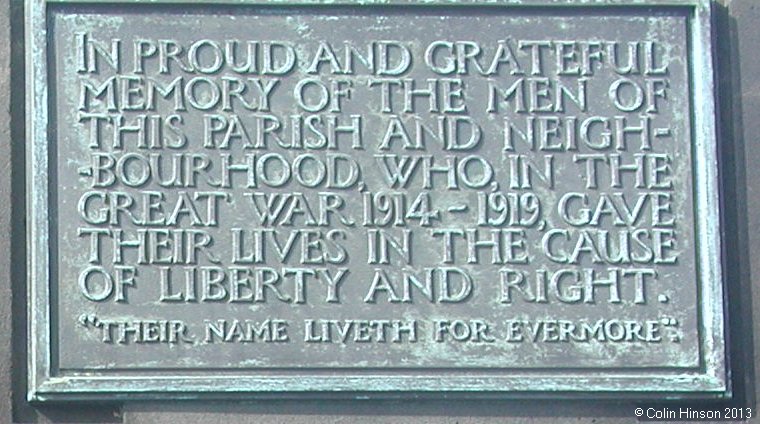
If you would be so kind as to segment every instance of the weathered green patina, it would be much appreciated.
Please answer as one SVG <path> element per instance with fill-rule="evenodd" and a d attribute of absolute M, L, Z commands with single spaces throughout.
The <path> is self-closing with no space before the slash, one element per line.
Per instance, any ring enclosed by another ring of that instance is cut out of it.
<path fill-rule="evenodd" d="M 205 1 L 99 1 L 27 0 L 27 175 L 29 267 L 29 399 L 35 401 L 281 397 L 349 397 L 353 398 L 579 396 L 671 398 L 728 396 L 711 20 L 710 1 Z M 397 179 L 406 164 L 418 162 L 428 176 L 416 189 Z M 608 60 L 624 47 L 636 60 L 636 71 Z M 165 184 L 155 177 L 159 162 L 185 176 Z M 597 187 L 597 164 L 610 164 L 607 192 Z M 233 59 L 242 45 L 260 55 L 246 66 Z M 244 244 L 261 242 L 261 256 Z M 387 164 L 411 152 L 410 162 Z"/>

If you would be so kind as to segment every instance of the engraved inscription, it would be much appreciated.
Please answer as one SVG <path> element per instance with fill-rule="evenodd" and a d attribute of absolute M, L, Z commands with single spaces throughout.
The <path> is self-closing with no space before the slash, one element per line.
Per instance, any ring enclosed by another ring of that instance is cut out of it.
<path fill-rule="evenodd" d="M 258 14 L 244 7 L 235 15 L 167 12 L 110 16 L 86 9 L 53 15 L 52 73 L 55 158 L 58 345 L 61 369 L 152 368 L 450 368 L 546 368 L 695 367 L 700 364 L 697 304 L 697 273 L 691 111 L 685 17 L 676 12 L 642 16 L 483 13 L 464 10 L 462 14 L 345 13 L 337 11 Z"/>

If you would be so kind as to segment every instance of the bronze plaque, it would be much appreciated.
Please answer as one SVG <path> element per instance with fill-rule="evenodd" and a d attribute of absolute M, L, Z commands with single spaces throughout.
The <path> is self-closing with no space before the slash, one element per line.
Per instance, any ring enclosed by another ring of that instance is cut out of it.
<path fill-rule="evenodd" d="M 30 396 L 36 400 L 55 399 L 273 395 L 279 393 L 347 392 L 349 396 L 396 396 L 406 393 L 618 392 L 622 395 L 726 395 L 726 384 L 709 4 L 585 7 L 538 7 L 474 4 L 465 7 L 385 5 L 278 6 L 266 4 L 171 6 L 121 3 L 105 5 L 30 1 L 29 205 L 32 246 Z"/>

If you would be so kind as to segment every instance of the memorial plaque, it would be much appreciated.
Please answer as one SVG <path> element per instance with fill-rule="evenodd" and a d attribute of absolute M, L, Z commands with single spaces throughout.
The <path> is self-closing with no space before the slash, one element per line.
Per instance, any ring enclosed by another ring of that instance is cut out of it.
<path fill-rule="evenodd" d="M 498 2 L 298 5 L 289 6 L 253 1 L 183 5 L 30 0 L 28 4 L 28 189 L 30 260 L 30 400 L 47 400 L 278 396 L 526 395 L 727 396 L 715 123 L 709 2 L 654 2 L 633 6 L 532 3 L 519 6 Z"/>

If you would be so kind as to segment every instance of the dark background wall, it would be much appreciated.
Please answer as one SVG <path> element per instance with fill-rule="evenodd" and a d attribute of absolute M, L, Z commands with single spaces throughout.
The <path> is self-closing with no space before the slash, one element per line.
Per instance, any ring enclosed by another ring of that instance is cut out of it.
<path fill-rule="evenodd" d="M 25 402 L 26 265 L 24 195 L 24 29 L 23 0 L 0 0 L 0 423 L 36 423 L 111 422 L 131 424 L 175 423 L 202 424 L 226 423 L 432 423 L 623 423 L 636 422 L 633 409 L 641 403 L 626 401 L 557 401 L 553 400 L 509 401 L 284 401 L 189 403 L 138 403 L 122 405 L 92 404 L 34 407 Z M 760 0 L 722 0 L 716 7 L 717 60 L 719 79 L 724 224 L 725 232 L 729 322 L 734 395 L 733 400 L 714 403 L 714 407 L 749 407 L 758 415 L 755 374 L 760 362 L 760 336 L 753 335 L 760 326 L 760 245 Z M 683 401 L 663 405 L 674 407 L 687 406 Z"/>

